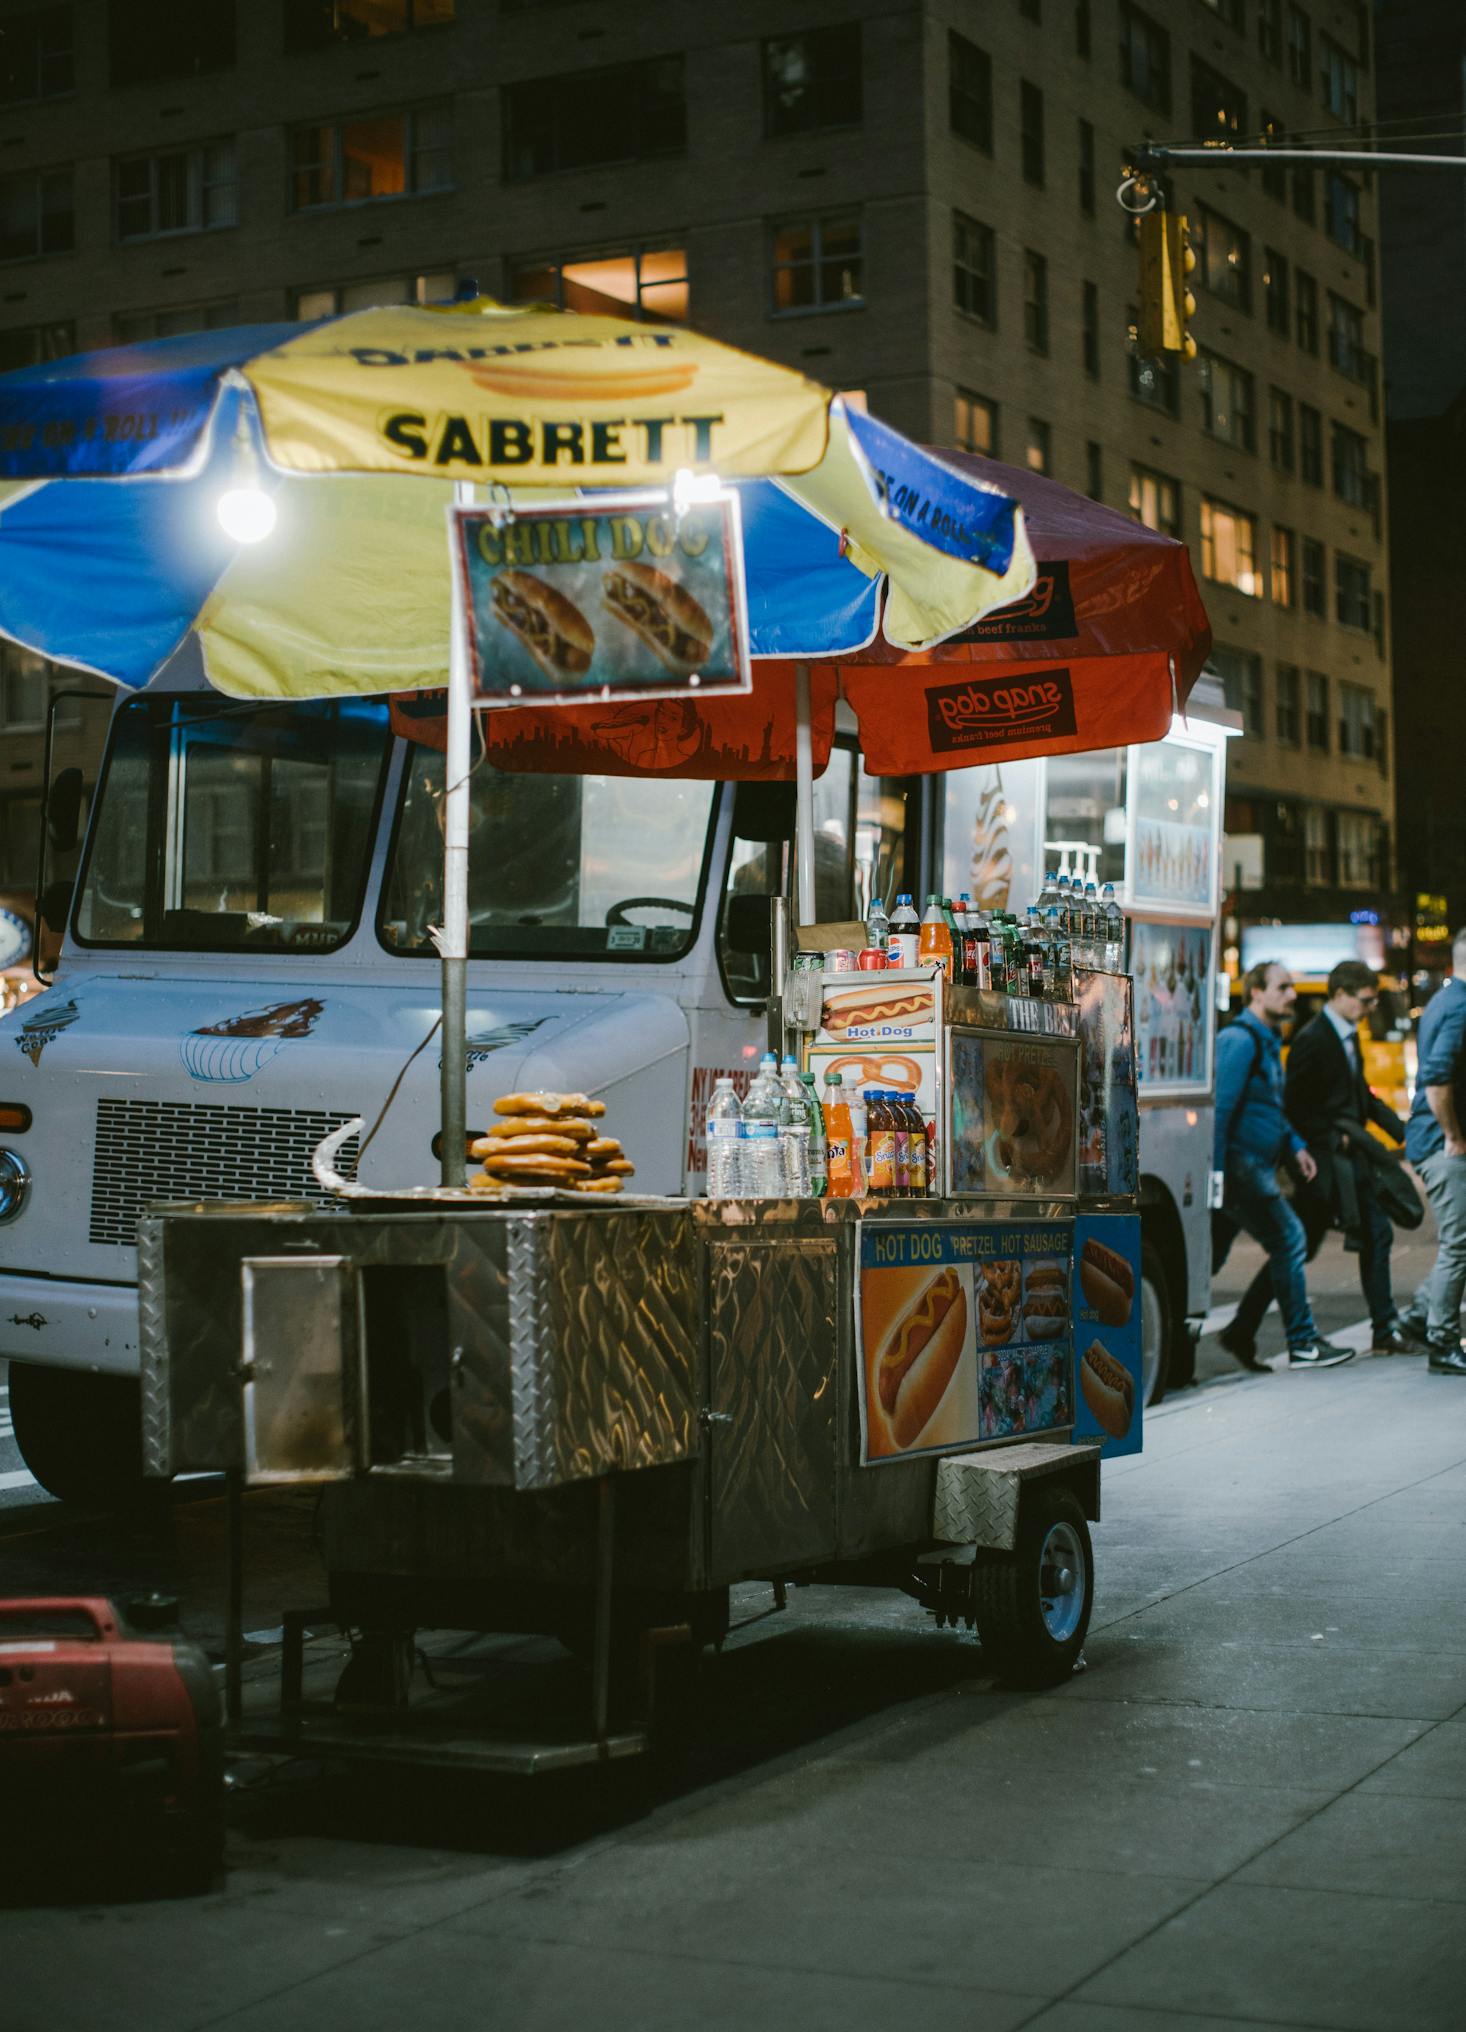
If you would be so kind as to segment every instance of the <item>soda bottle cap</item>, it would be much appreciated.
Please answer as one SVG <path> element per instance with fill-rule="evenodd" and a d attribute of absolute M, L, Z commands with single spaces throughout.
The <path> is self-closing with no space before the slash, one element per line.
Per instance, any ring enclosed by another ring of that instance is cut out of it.
<path fill-rule="evenodd" d="M 832 1071 L 827 1074 L 826 1080 L 826 1084 L 830 1086 L 842 1086 L 842 1075 L 837 1071 Z"/>

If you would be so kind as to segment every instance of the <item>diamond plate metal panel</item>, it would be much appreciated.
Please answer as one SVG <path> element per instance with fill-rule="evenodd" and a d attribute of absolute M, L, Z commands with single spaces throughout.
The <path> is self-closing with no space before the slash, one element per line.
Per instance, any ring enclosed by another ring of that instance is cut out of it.
<path fill-rule="evenodd" d="M 991 1550 L 1009 1551 L 1016 1545 L 1023 1482 L 1062 1471 L 1075 1480 L 1087 1516 L 1098 1519 L 1098 1446 L 1028 1442 L 980 1453 L 947 1457 L 937 1461 L 932 1513 L 932 1536 L 950 1544 L 975 1544 Z"/>
<path fill-rule="evenodd" d="M 710 1414 L 709 1473 L 713 1579 L 721 1581 L 834 1556 L 835 1547 L 836 1327 L 836 1245 L 832 1239 L 780 1240 L 768 1230 L 764 1239 L 714 1244 L 708 1252 Z"/>
<path fill-rule="evenodd" d="M 171 1474 L 171 1424 L 167 1380 L 168 1376 L 163 1277 L 163 1225 L 155 1219 L 144 1219 L 139 1226 L 137 1239 L 139 1286 L 141 1424 L 144 1473 L 148 1475 L 165 1477 Z"/>

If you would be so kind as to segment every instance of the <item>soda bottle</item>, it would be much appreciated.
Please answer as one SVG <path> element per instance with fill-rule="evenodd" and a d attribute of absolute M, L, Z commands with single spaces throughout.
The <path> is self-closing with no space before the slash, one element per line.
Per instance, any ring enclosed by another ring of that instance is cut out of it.
<path fill-rule="evenodd" d="M 953 957 L 951 932 L 939 896 L 932 894 L 927 897 L 927 906 L 920 925 L 917 964 L 923 966 L 937 965 L 947 978 L 951 978 Z"/>
<path fill-rule="evenodd" d="M 1107 970 L 1118 973 L 1124 970 L 1125 936 L 1125 919 L 1112 883 L 1105 883 L 1101 898 L 1101 906 L 1104 917 L 1104 965 Z"/>
<path fill-rule="evenodd" d="M 741 1188 L 741 1150 L 743 1126 L 742 1109 L 730 1076 L 719 1076 L 716 1081 L 706 1118 L 707 1157 L 707 1195 L 715 1199 L 738 1198 Z"/>
<path fill-rule="evenodd" d="M 889 954 L 890 925 L 884 906 L 879 896 L 873 895 L 866 920 L 866 947 Z"/>
<path fill-rule="evenodd" d="M 947 904 L 953 940 L 953 955 L 952 980 L 957 984 L 965 986 L 970 985 L 967 962 L 967 920 L 962 898 L 950 899 Z"/>
<path fill-rule="evenodd" d="M 1003 934 L 1003 914 L 994 910 L 989 921 L 989 939 L 988 984 L 991 989 L 1000 994 L 1007 994 L 1007 983 L 1006 949 Z"/>
<path fill-rule="evenodd" d="M 815 1076 L 810 1072 L 801 1075 L 802 1095 L 810 1130 L 809 1153 L 810 1193 L 814 1198 L 822 1197 L 826 1191 L 828 1176 L 824 1114 L 816 1088 Z"/>
<path fill-rule="evenodd" d="M 848 1099 L 839 1072 L 829 1072 L 826 1077 L 823 1109 L 827 1142 L 827 1192 L 831 1198 L 855 1197 L 859 1189 L 855 1167 L 854 1135 Z"/>
<path fill-rule="evenodd" d="M 790 1197 L 806 1197 L 810 1195 L 810 1130 L 803 1089 L 795 1059 L 786 1053 L 779 1070 L 779 1084 L 785 1100 L 787 1118 L 781 1129 L 786 1191 Z"/>
<path fill-rule="evenodd" d="M 867 1191 L 874 1195 L 893 1196 L 896 1190 L 895 1124 L 888 1098 L 883 1090 L 875 1090 L 869 1095 L 867 1104 L 868 1138 Z"/>
<path fill-rule="evenodd" d="M 785 1193 L 784 1156 L 781 1134 L 786 1116 L 786 1104 L 778 1083 L 777 1063 L 771 1051 L 765 1053 L 743 1104 L 743 1192 L 747 1197 L 780 1198 Z"/>
<path fill-rule="evenodd" d="M 979 989 L 991 988 L 991 935 L 989 921 L 986 913 L 979 911 L 974 919 L 970 919 L 970 931 L 972 984 Z"/>
<path fill-rule="evenodd" d="M 894 967 L 914 968 L 917 964 L 920 926 L 911 893 L 902 893 L 897 896 L 896 907 L 890 918 L 887 949 L 889 964 Z"/>
<path fill-rule="evenodd" d="M 862 1193 L 867 1189 L 869 1124 L 867 1102 L 857 1078 L 853 1078 L 845 1090 L 852 1126 L 852 1170 L 857 1182 L 856 1191 Z"/>
<path fill-rule="evenodd" d="M 892 1124 L 893 1146 L 893 1194 L 898 1197 L 910 1196 L 909 1140 L 910 1130 L 903 1104 L 904 1096 L 897 1090 L 885 1090 L 884 1097 Z"/>

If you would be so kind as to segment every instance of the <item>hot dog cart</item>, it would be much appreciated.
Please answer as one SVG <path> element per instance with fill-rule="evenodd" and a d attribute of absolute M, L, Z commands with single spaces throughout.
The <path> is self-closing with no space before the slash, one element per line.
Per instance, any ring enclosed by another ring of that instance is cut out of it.
<path fill-rule="evenodd" d="M 1089 1619 L 1102 1452 L 1139 1446 L 1138 1220 L 1133 1209 L 1134 1140 L 1114 1135 L 1103 1174 L 1079 1163 L 1092 1117 L 1118 1123 L 1135 1100 L 1128 979 L 1079 973 L 1076 1002 L 1026 1003 L 919 975 L 917 1002 L 876 1044 L 849 1013 L 850 975 L 829 975 L 809 1052 L 908 1057 L 931 1083 L 938 1191 L 922 1199 L 684 1200 L 631 1195 L 599 1203 L 525 1187 L 493 1203 L 442 1187 L 394 1196 L 345 1184 L 340 1213 L 303 1205 L 181 1204 L 154 1210 L 140 1230 L 145 1455 L 152 1474 L 225 1469 L 236 1499 L 230 1704 L 239 1727 L 240 1491 L 251 1486 L 319 1481 L 328 1601 L 314 1616 L 352 1629 L 355 1656 L 331 1702 L 304 1697 L 301 1615 L 286 1618 L 280 1712 L 249 1717 L 245 1740 L 399 1757 L 445 1733 L 415 1719 L 411 1659 L 420 1630 L 547 1632 L 589 1654 L 585 1729 L 547 1745 L 452 1736 L 453 1756 L 521 1771 L 634 1753 L 647 1745 L 654 1661 L 669 1643 L 720 1643 L 737 1582 L 880 1585 L 904 1590 L 943 1624 L 977 1629 L 992 1669 L 1017 1684 L 1053 1684 L 1076 1665 Z M 934 1291 L 948 1320 L 944 1372 L 917 1426 L 895 1415 L 903 1334 L 914 1357 Z M 623 1687 L 615 1664 L 639 1656 Z"/>

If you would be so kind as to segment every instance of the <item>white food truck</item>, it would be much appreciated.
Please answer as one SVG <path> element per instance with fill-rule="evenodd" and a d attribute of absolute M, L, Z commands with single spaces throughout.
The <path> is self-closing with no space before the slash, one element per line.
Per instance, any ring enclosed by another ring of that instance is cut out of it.
<path fill-rule="evenodd" d="M 431 930 L 441 917 L 443 755 L 430 743 L 394 736 L 385 698 L 258 705 L 171 681 L 118 702 L 74 884 L 47 895 L 47 922 L 65 931 L 55 984 L 0 1023 L 0 1354 L 9 1359 L 15 1438 L 36 1480 L 61 1498 L 124 1500 L 138 1476 L 136 1223 L 152 1201 L 320 1199 L 310 1162 L 317 1143 L 355 1115 L 367 1121 L 358 1175 L 384 1187 L 437 1181 L 439 961 Z M 641 1191 L 677 1194 L 702 1185 L 705 1105 L 719 1073 L 751 1073 L 767 1040 L 767 896 L 790 890 L 793 786 L 588 775 L 503 774 L 482 760 L 474 772 L 466 1121 L 481 1128 L 495 1095 L 526 1088 L 586 1089 L 610 1102 Z M 872 893 L 968 892 L 986 907 L 1026 907 L 1050 867 L 1114 882 L 1130 913 L 1139 1076 L 1147 1395 L 1190 1378 L 1194 1327 L 1208 1305 L 1214 951 L 1227 713 L 1204 678 L 1169 738 L 1153 745 L 898 780 L 865 776 L 853 733 L 842 734 L 816 790 L 817 918 L 862 917 Z M 80 785 L 53 785 L 51 844 L 66 847 L 64 807 Z"/>

